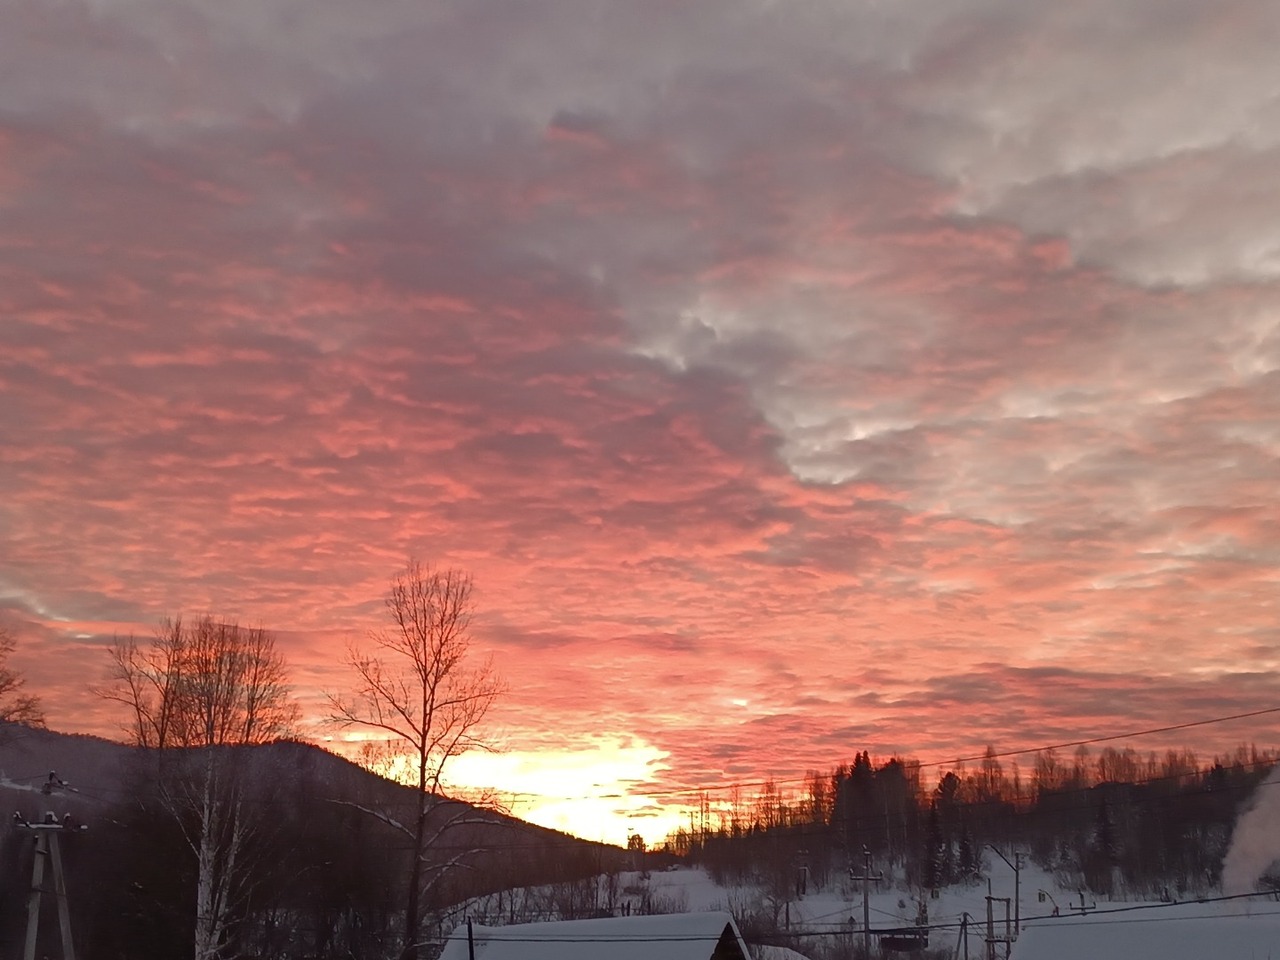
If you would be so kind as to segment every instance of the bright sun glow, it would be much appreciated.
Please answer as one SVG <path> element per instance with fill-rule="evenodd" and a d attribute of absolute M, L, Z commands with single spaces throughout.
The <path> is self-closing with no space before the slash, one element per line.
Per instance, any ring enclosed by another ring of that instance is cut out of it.
<path fill-rule="evenodd" d="M 687 820 L 687 807 L 646 793 L 646 789 L 666 767 L 666 752 L 626 736 L 601 736 L 579 747 L 554 750 L 515 750 L 498 753 L 469 752 L 451 760 L 445 773 L 449 790 L 459 796 L 480 795 L 491 797 L 520 819 L 587 839 L 625 846 L 630 834 L 640 834 L 648 845 L 656 844 Z M 403 782 L 411 779 L 407 758 L 388 763 L 387 774 Z M 345 743 L 355 747 L 364 742 L 357 736 L 344 738 Z"/>
<path fill-rule="evenodd" d="M 527 821 L 593 840 L 625 845 L 629 834 L 639 833 L 649 845 L 660 841 L 682 821 L 682 809 L 661 804 L 645 794 L 645 788 L 664 768 L 665 752 L 624 737 L 601 737 L 589 745 L 575 749 L 504 752 L 500 754 L 469 753 L 455 759 L 449 770 L 449 783 L 467 790 L 493 790 L 509 805 L 512 813 Z"/>

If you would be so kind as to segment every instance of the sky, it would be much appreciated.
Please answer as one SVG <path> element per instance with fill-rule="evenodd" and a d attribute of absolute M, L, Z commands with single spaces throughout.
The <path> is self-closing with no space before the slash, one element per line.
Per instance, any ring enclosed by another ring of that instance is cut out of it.
<path fill-rule="evenodd" d="M 119 735 L 119 716 L 88 690 L 103 679 L 112 636 L 149 633 L 164 616 L 211 613 L 275 631 L 313 738 L 326 738 L 324 696 L 351 683 L 343 652 L 383 625 L 386 585 L 411 557 L 475 577 L 474 655 L 492 656 L 509 689 L 490 714 L 498 755 L 462 759 L 456 782 L 497 781 L 550 824 L 617 839 L 623 828 L 661 837 L 684 790 L 828 769 L 862 749 L 931 759 L 1133 730 L 1277 706 L 1280 675 L 1280 463 L 1280 6 L 1269 0 L 1095 2 L 888 0 L 439 0 L 8 0 L 0 33 L 0 620 L 19 641 L 14 658 L 57 729 Z M 1208 750 L 1280 734 L 1265 718 L 1181 737 Z"/>

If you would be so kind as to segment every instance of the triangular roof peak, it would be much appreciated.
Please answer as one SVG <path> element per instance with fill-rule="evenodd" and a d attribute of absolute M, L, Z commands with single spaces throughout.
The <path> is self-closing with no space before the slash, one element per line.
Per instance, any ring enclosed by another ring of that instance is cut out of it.
<path fill-rule="evenodd" d="M 732 917 L 728 912 L 701 912 L 546 922 L 495 927 L 461 924 L 449 937 L 439 960 L 470 960 L 473 951 L 475 960 L 598 960 L 602 955 L 612 960 L 750 960 L 750 954 Z"/>

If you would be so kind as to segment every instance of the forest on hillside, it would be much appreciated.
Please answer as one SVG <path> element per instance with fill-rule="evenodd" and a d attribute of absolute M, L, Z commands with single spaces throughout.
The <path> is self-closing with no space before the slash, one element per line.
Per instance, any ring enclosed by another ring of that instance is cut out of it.
<path fill-rule="evenodd" d="M 723 801 L 702 793 L 689 824 L 668 836 L 664 849 L 703 866 L 721 883 L 757 881 L 783 900 L 810 883 L 821 887 L 864 867 L 864 849 L 878 868 L 919 890 L 978 880 L 991 856 L 989 844 L 1007 852 L 1024 851 L 1066 887 L 1108 896 L 1179 898 L 1217 886 L 1237 815 L 1276 761 L 1276 753 L 1247 745 L 1204 763 L 1190 750 L 1167 750 L 1163 755 L 1107 746 L 1095 754 L 1082 745 L 1066 756 L 1052 749 L 1035 753 L 1026 772 L 990 747 L 980 762 L 927 773 L 917 761 L 895 757 L 878 762 L 864 751 L 827 773 L 810 772 L 800 789 L 788 795 L 776 782 L 765 782 L 753 796 L 739 791 Z"/>
<path fill-rule="evenodd" d="M 1118 897 L 1185 899 L 1216 885 L 1238 813 L 1274 765 L 1275 754 L 1247 747 L 1203 763 L 1187 750 L 1152 756 L 1108 747 L 1095 754 L 1080 749 L 1065 759 L 1048 750 L 1036 756 L 1028 774 L 993 752 L 972 767 L 929 771 L 902 757 L 878 761 L 865 752 L 824 774 L 810 773 L 790 796 L 778 782 L 720 803 L 703 794 L 689 821 L 657 850 L 611 848 L 532 828 L 506 817 L 443 801 L 433 807 L 432 822 L 456 824 L 431 847 L 424 907 L 424 943 L 435 942 L 464 916 L 489 911 L 491 923 L 599 916 L 637 907 L 643 912 L 679 911 L 680 903 L 650 902 L 640 886 L 649 871 L 678 862 L 701 867 L 725 887 L 756 885 L 769 903 L 783 904 L 805 891 L 840 886 L 865 865 L 863 848 L 886 881 L 918 890 L 976 882 L 993 862 L 992 844 L 1011 858 L 1024 854 L 1057 877 L 1062 887 Z M 392 825 L 413 811 L 414 791 L 380 778 L 308 744 L 278 743 L 237 748 L 225 754 L 247 835 L 243 896 L 227 906 L 239 955 L 382 959 L 397 954 L 403 917 L 400 887 L 412 857 L 403 832 Z M 62 846 L 78 951 L 86 958 L 187 956 L 196 920 L 191 893 L 199 870 L 189 839 L 197 821 L 189 814 L 175 815 L 174 797 L 192 771 L 177 753 L 166 757 L 102 742 L 31 730 L 32 755 L 50 756 L 64 740 L 72 743 L 88 768 L 97 749 L 119 774 L 78 791 L 10 790 L 24 817 L 34 823 L 46 807 L 74 813 Z M 0 941 L 20 942 L 35 853 L 28 831 L 14 822 L 0 847 Z M 55 911 L 45 911 L 41 942 L 57 940 Z M 768 936 L 768 916 L 750 916 L 751 933 Z"/>
<path fill-rule="evenodd" d="M 239 811 L 243 840 L 235 867 L 240 879 L 234 897 L 222 905 L 232 934 L 221 953 L 227 957 L 305 957 L 321 960 L 380 960 L 400 954 L 404 880 L 412 861 L 411 845 L 399 827 L 414 811 L 415 791 L 374 775 L 311 744 L 280 742 L 222 750 L 222 788 Z M 0 782 L 0 792 L 19 812 L 0 834 L 0 954 L 24 940 L 35 860 L 41 857 L 30 829 L 52 811 L 61 825 L 59 855 L 64 872 L 76 953 L 83 960 L 169 960 L 192 955 L 199 862 L 191 841 L 200 823 L 185 797 L 205 766 L 200 752 L 159 754 L 46 731 L 25 734 L 48 757 L 68 743 L 91 762 L 101 752 L 117 775 L 66 787 L 53 773 L 44 790 Z M 625 862 L 625 851 L 563 835 L 446 798 L 433 798 L 427 820 L 436 840 L 424 862 L 424 942 L 439 939 L 452 905 L 493 891 L 581 878 L 617 869 Z M 41 870 L 47 892 L 40 916 L 39 943 L 51 952 L 60 939 L 51 868 Z"/>

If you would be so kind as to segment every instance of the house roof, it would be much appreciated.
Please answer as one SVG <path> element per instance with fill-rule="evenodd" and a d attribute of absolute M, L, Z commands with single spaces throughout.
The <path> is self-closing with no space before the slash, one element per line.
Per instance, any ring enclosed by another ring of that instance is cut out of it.
<path fill-rule="evenodd" d="M 750 955 L 730 914 L 723 912 L 707 912 L 535 923 L 494 927 L 474 925 L 472 931 L 475 960 L 599 960 L 602 956 L 612 960 L 709 960 L 750 960 Z M 469 960 L 468 927 L 463 923 L 447 939 L 440 960 Z M 717 946 L 723 943 L 725 948 L 717 954 Z"/>
<path fill-rule="evenodd" d="M 774 945 L 756 945 L 753 950 L 755 960 L 811 960 L 807 956 L 790 948 Z"/>
<path fill-rule="evenodd" d="M 1274 910 L 1275 904 L 1250 905 L 1251 915 L 1209 916 L 1197 915 L 1189 909 L 1174 909 L 1124 914 L 1114 917 L 1059 918 L 1025 928 L 1012 950 L 1012 960 L 1131 960 L 1135 957 L 1159 957 L 1163 960 L 1202 960 L 1206 957 L 1263 958 L 1274 955 L 1280 942 L 1280 918 Z"/>

